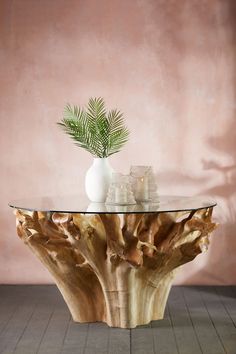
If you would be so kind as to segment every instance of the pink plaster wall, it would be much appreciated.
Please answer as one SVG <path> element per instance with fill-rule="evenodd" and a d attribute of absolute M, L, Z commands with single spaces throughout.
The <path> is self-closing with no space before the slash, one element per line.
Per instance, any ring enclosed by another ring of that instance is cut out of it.
<path fill-rule="evenodd" d="M 127 172 L 131 164 L 149 164 L 154 166 L 158 174 L 160 193 L 191 195 L 206 194 L 216 198 L 219 204 L 215 216 L 221 226 L 214 236 L 208 253 L 200 256 L 192 263 L 183 267 L 177 279 L 176 283 L 228 284 L 236 283 L 236 245 L 235 222 L 236 196 L 236 43 L 235 39 L 236 21 L 236 4 L 234 0 L 25 0 L 0 0 L 0 161 L 1 165 L 0 176 L 1 195 L 0 212 L 0 283 L 52 283 L 52 278 L 39 262 L 16 236 L 14 215 L 7 205 L 10 199 L 32 196 L 70 194 L 80 191 L 83 187 L 84 174 L 91 162 L 90 156 L 85 152 L 76 148 L 54 123 L 60 119 L 65 103 L 84 104 L 90 96 L 104 96 L 110 108 L 117 107 L 124 111 L 132 133 L 130 141 L 122 153 L 113 156 L 111 162 L 115 169 Z"/>

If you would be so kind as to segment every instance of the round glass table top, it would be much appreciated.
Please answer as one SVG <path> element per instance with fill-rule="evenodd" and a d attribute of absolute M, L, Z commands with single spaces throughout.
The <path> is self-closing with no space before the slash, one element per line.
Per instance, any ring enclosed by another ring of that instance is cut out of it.
<path fill-rule="evenodd" d="M 215 206 L 216 202 L 206 197 L 198 197 L 200 196 L 193 197 L 171 196 L 159 196 L 159 201 L 154 203 L 149 202 L 133 205 L 110 205 L 103 203 L 91 203 L 85 196 L 77 195 L 72 196 L 50 197 L 33 198 L 17 200 L 10 202 L 8 206 L 18 209 L 33 211 L 51 212 L 72 213 L 98 214 L 105 213 L 118 213 L 116 214 L 137 213 L 172 212 L 198 210 Z"/>

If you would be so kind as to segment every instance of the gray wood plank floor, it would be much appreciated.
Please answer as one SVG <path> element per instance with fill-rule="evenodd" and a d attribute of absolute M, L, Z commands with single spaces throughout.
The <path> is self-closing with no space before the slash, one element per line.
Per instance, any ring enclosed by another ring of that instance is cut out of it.
<path fill-rule="evenodd" d="M 236 286 L 220 287 L 173 287 L 169 297 L 164 320 L 154 321 L 149 325 L 143 326 L 130 330 L 111 328 L 102 323 L 82 324 L 74 323 L 64 302 L 56 286 L 48 285 L 0 285 L 0 353 L 9 354 L 101 354 L 223 354 L 236 354 Z"/>

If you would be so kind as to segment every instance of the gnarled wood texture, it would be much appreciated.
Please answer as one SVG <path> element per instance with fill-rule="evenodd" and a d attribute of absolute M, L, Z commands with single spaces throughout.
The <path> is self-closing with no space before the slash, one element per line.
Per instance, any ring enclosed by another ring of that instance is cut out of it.
<path fill-rule="evenodd" d="M 18 236 L 25 242 L 52 274 L 70 310 L 74 321 L 81 322 L 88 322 L 103 321 L 113 327 L 132 328 L 138 325 L 147 324 L 152 320 L 162 319 L 173 276 L 174 270 L 181 265 L 192 260 L 208 246 L 208 235 L 214 230 L 215 224 L 211 221 L 212 207 L 197 211 L 173 213 L 128 214 L 124 215 L 112 214 L 77 214 L 36 212 L 16 210 Z"/>

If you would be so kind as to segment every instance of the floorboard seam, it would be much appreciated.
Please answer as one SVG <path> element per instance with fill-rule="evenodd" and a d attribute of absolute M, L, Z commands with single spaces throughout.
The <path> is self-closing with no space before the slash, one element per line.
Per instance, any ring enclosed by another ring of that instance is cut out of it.
<path fill-rule="evenodd" d="M 110 336 L 111 330 L 110 332 L 108 327 L 107 329 L 108 333 L 107 346 L 107 353 L 109 354 L 110 352 L 109 353 L 110 343 Z"/>
<path fill-rule="evenodd" d="M 200 296 L 205 307 L 210 319 L 215 330 L 221 344 L 226 354 L 227 354 L 227 350 L 226 349 L 219 333 L 217 330 L 217 327 L 216 329 L 215 324 L 211 316 L 209 310 L 208 312 L 208 308 L 202 295 L 202 290 L 200 290 Z"/>
<path fill-rule="evenodd" d="M 172 329 L 174 336 L 175 342 L 178 354 L 181 354 L 179 350 L 179 346 L 178 345 L 175 331 L 172 319 L 171 311 L 170 311 L 168 303 L 167 303 L 166 307 L 167 307 L 169 315 L 172 328 Z"/>
<path fill-rule="evenodd" d="M 190 313 L 186 300 L 183 288 L 181 286 L 180 289 L 184 302 L 187 312 L 189 316 L 190 321 L 193 329 L 194 329 L 195 336 L 197 340 L 199 347 L 202 353 L 203 354 L 204 354 L 203 349 L 200 343 L 198 334 L 197 334 L 195 326 Z"/>
<path fill-rule="evenodd" d="M 88 324 L 88 326 L 86 334 L 85 342 L 84 343 L 83 354 L 85 354 L 86 349 L 87 345 L 88 336 L 90 328 L 90 324 Z"/>
<path fill-rule="evenodd" d="M 62 347 L 60 351 L 60 354 L 63 352 L 64 345 L 67 334 L 68 333 L 71 321 L 71 315 L 70 317 L 70 321 L 69 319 L 68 324 L 64 335 L 62 343 Z"/>
<path fill-rule="evenodd" d="M 219 294 L 217 289 L 216 288 L 215 286 L 214 289 L 216 293 L 217 297 L 218 295 L 219 300 L 224 308 L 226 312 L 231 320 L 235 328 L 236 328 L 236 325 L 233 319 L 232 318 L 230 313 L 222 300 L 221 295 Z"/>
<path fill-rule="evenodd" d="M 45 329 L 42 334 L 40 341 L 36 350 L 36 354 L 38 354 L 40 349 L 40 347 L 42 343 L 44 337 L 47 330 L 52 317 L 55 309 L 55 306 L 51 313 L 51 315 L 50 315 L 46 326 Z"/>
<path fill-rule="evenodd" d="M 132 354 L 132 338 L 131 340 L 132 333 L 131 335 L 132 330 L 130 329 L 129 330 L 130 345 L 130 354 Z"/>
<path fill-rule="evenodd" d="M 32 312 L 23 330 L 23 331 L 18 339 L 18 340 L 13 350 L 13 354 L 16 350 L 17 348 L 17 346 L 22 338 L 25 332 L 29 322 L 30 322 L 31 319 L 37 306 L 37 302 L 33 308 Z"/>
<path fill-rule="evenodd" d="M 1 335 L 4 331 L 8 324 L 15 314 L 19 306 L 20 305 L 16 305 L 15 309 L 9 318 L 6 323 L 3 327 L 0 333 L 0 337 Z"/>

